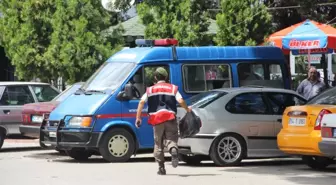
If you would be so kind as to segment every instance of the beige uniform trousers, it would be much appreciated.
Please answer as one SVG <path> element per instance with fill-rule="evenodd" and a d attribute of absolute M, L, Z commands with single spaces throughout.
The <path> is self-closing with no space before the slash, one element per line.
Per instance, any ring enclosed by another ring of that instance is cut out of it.
<path fill-rule="evenodd" d="M 154 132 L 154 156 L 156 161 L 160 163 L 164 163 L 165 162 L 164 155 L 164 149 L 166 146 L 169 152 L 172 147 L 179 147 L 177 146 L 178 138 L 178 125 L 176 119 L 175 119 L 153 126 Z"/>

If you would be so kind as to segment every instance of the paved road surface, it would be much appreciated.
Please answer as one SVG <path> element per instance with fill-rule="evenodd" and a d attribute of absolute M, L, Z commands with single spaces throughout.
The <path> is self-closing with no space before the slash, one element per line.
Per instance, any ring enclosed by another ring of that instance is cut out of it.
<path fill-rule="evenodd" d="M 302 164 L 300 160 L 294 159 L 252 160 L 245 160 L 239 167 L 216 167 L 211 163 L 206 163 L 201 166 L 195 167 L 186 166 L 183 162 L 179 167 L 175 169 L 168 163 L 166 176 L 160 176 L 156 175 L 157 167 L 151 154 L 145 154 L 138 156 L 127 163 L 106 163 L 99 157 L 95 157 L 88 162 L 80 163 L 58 153 L 52 150 L 40 150 L 36 141 L 25 142 L 23 141 L 7 140 L 4 145 L 4 149 L 0 151 L 0 184 L 3 185 L 105 185 L 130 185 L 134 184 L 139 185 L 207 185 L 205 184 L 218 185 L 227 184 L 242 185 L 336 185 L 336 168 L 333 166 L 322 172 L 314 171 Z"/>

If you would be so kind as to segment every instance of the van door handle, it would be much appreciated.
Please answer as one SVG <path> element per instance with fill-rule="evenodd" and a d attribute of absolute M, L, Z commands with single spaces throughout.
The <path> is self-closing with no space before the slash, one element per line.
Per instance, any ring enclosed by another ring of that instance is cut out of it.
<path fill-rule="evenodd" d="M 10 112 L 10 110 L 4 110 L 2 111 L 6 114 L 9 114 Z"/>
<path fill-rule="evenodd" d="M 277 123 L 278 122 L 282 123 L 282 119 L 277 119 Z"/>

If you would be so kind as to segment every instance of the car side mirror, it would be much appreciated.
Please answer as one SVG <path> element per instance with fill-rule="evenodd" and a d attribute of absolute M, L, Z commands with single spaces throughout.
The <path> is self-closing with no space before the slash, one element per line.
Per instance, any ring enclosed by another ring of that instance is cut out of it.
<path fill-rule="evenodd" d="M 126 84 L 124 90 L 119 92 L 119 94 L 117 96 L 117 100 L 122 101 L 127 101 L 133 99 L 133 90 L 132 90 L 133 88 L 132 84 Z"/>

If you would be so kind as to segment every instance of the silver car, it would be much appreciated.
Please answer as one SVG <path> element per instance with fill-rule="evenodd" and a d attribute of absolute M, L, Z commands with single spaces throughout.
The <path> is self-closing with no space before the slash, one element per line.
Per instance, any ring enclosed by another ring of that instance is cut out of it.
<path fill-rule="evenodd" d="M 193 137 L 179 140 L 180 158 L 188 164 L 194 164 L 199 163 L 203 160 L 209 158 L 217 165 L 221 166 L 226 165 L 235 165 L 241 162 L 243 158 L 264 157 L 275 157 L 286 156 L 277 148 L 277 135 L 281 128 L 282 114 L 287 106 L 301 105 L 306 103 L 306 99 L 292 90 L 288 90 L 275 88 L 260 88 L 242 87 L 238 88 L 217 89 L 196 95 L 187 100 L 188 105 L 191 105 L 193 110 L 202 120 L 202 126 L 200 132 Z M 184 109 L 179 108 L 177 119 L 181 119 L 185 113 Z"/>
<path fill-rule="evenodd" d="M 23 105 L 29 103 L 44 102 L 49 101 L 56 97 L 60 92 L 60 91 L 49 84 L 45 83 L 31 82 L 0 82 L 0 148 L 1 148 L 5 138 L 7 135 L 16 134 L 20 134 L 19 127 L 22 122 L 22 116 L 21 114 Z"/>

